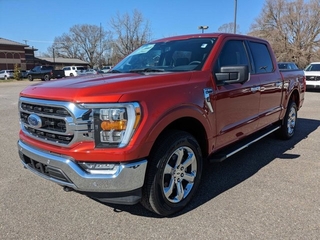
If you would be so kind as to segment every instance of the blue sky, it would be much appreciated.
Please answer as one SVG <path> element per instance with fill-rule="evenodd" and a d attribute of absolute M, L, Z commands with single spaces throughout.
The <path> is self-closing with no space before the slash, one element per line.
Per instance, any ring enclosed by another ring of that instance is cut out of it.
<path fill-rule="evenodd" d="M 206 32 L 214 32 L 225 23 L 229 23 L 234 21 L 234 10 L 235 0 L 203 0 L 199 1 L 191 0 L 117 0 L 113 1 L 109 0 L 91 0 L 87 1 L 79 0 L 0 0 L 0 37 L 23 43 L 27 40 L 27 44 L 35 48 L 39 49 L 38 53 L 47 52 L 48 47 L 52 45 L 55 37 L 61 36 L 65 33 L 69 33 L 69 29 L 76 24 L 88 24 L 101 26 L 106 30 L 111 30 L 108 23 L 111 18 L 115 16 L 118 11 L 121 15 L 125 13 L 131 14 L 134 9 L 138 10 L 143 14 L 144 18 L 149 20 L 152 30 L 152 38 L 155 39 L 174 35 L 189 34 L 200 32 L 197 26 L 204 25 L 210 26 Z M 237 0 L 237 24 L 241 33 L 246 34 L 249 30 L 251 25 L 260 14 L 266 0 Z"/>

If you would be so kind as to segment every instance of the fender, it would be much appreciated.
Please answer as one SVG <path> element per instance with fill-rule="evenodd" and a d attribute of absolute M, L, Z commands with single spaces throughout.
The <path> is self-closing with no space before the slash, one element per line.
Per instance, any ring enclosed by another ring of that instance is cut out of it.
<path fill-rule="evenodd" d="M 150 128 L 152 130 L 147 134 L 146 142 L 152 143 L 151 146 L 152 146 L 161 133 L 172 123 L 180 119 L 186 118 L 190 118 L 195 120 L 199 122 L 203 127 L 206 134 L 206 138 L 208 142 L 208 150 L 210 147 L 215 145 L 215 140 L 214 136 L 215 136 L 216 129 L 215 120 L 214 122 L 212 114 L 207 112 L 202 108 L 196 105 L 180 105 L 180 106 L 169 109 L 165 112 L 163 112 Z M 148 154 L 150 153 L 151 149 L 152 148 L 148 149 Z"/>

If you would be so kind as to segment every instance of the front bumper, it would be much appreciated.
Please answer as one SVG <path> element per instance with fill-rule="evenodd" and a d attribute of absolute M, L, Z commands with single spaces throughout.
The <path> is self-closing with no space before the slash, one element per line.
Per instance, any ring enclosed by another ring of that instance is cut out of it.
<path fill-rule="evenodd" d="M 117 172 L 113 174 L 91 174 L 80 168 L 73 158 L 44 151 L 33 147 L 19 140 L 18 143 L 18 149 L 21 160 L 24 167 L 41 177 L 54 182 L 60 185 L 70 188 L 87 195 L 100 196 L 107 202 L 126 204 L 133 204 L 139 201 L 140 196 L 137 197 L 137 190 L 141 189 L 143 185 L 147 164 L 147 160 L 140 160 L 135 162 L 123 163 L 119 163 L 119 167 Z M 133 197 L 129 195 L 133 192 L 135 192 L 135 196 Z M 108 200 L 108 195 L 110 195 L 112 199 Z"/>

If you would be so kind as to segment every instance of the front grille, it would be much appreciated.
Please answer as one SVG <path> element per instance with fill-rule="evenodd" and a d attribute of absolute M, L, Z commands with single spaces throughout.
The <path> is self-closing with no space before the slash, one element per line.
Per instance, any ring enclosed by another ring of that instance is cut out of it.
<path fill-rule="evenodd" d="M 306 80 L 309 81 L 320 81 L 320 76 L 306 76 Z"/>
<path fill-rule="evenodd" d="M 22 159 L 24 163 L 28 165 L 28 166 L 41 174 L 45 175 L 45 176 L 49 177 L 68 183 L 72 183 L 72 182 L 63 172 L 63 171 L 57 168 L 43 164 L 32 159 L 24 155 Z"/>
<path fill-rule="evenodd" d="M 38 115 L 41 117 L 42 125 L 42 129 L 45 129 L 50 131 L 65 132 L 66 132 L 66 121 L 65 123 L 64 119 L 59 119 L 52 117 Z M 23 123 L 28 123 L 28 118 L 30 115 L 30 113 L 21 112 L 20 115 L 21 121 L 25 122 Z"/>
<path fill-rule="evenodd" d="M 83 141 L 93 141 L 92 120 L 93 119 L 91 110 L 79 108 L 78 106 L 72 103 L 55 101 L 48 101 L 35 99 L 31 99 L 22 97 L 19 102 L 20 120 L 21 128 L 25 134 L 40 141 L 48 142 L 54 145 L 63 146 L 67 146 L 73 143 Z"/>

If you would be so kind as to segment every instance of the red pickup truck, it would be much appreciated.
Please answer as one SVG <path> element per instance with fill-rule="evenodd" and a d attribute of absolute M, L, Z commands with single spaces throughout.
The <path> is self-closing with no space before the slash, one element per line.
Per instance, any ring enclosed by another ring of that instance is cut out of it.
<path fill-rule="evenodd" d="M 18 150 L 23 166 L 39 176 L 63 186 L 66 191 L 73 190 L 104 202 L 120 204 L 134 204 L 141 202 L 144 207 L 160 215 L 166 216 L 181 210 L 189 203 L 199 186 L 205 161 L 221 161 L 269 134 L 275 132 L 282 138 L 287 139 L 294 135 L 297 118 L 297 112 L 303 104 L 306 85 L 303 70 L 280 71 L 268 41 L 247 36 L 221 33 L 178 36 L 162 39 L 143 45 L 118 64 L 107 74 L 86 76 L 63 80 L 39 83 L 28 87 L 20 93 L 19 108 L 21 128 L 19 135 Z"/>

